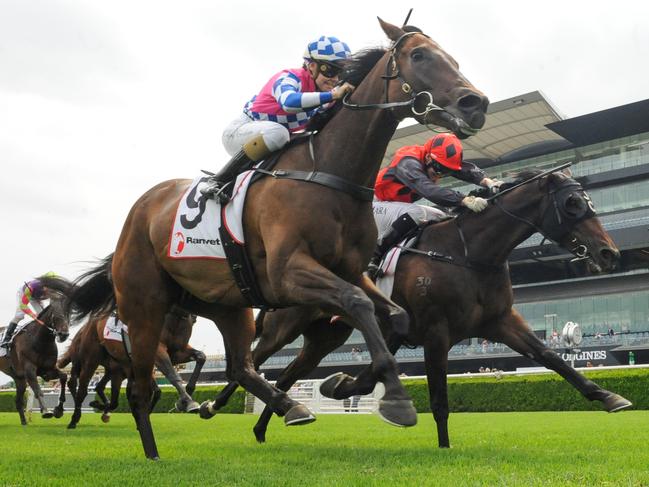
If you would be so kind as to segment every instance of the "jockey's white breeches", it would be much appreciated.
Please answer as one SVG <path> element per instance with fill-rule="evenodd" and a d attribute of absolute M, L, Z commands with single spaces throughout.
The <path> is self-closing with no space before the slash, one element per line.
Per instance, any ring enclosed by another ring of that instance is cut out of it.
<path fill-rule="evenodd" d="M 425 206 L 414 203 L 378 201 L 376 199 L 373 203 L 373 212 L 378 232 L 378 240 L 379 242 L 390 229 L 393 222 L 398 218 L 406 213 L 410 215 L 413 220 L 419 224 L 432 220 L 437 220 L 446 216 L 444 212 L 437 208 L 429 206 Z"/>
<path fill-rule="evenodd" d="M 272 152 L 279 150 L 287 144 L 290 138 L 290 134 L 287 128 L 278 123 L 270 121 L 255 121 L 242 112 L 241 116 L 231 122 L 225 129 L 222 136 L 222 142 L 227 152 L 232 156 L 241 150 L 244 144 L 257 135 L 262 135 L 264 142 L 269 150 Z"/>

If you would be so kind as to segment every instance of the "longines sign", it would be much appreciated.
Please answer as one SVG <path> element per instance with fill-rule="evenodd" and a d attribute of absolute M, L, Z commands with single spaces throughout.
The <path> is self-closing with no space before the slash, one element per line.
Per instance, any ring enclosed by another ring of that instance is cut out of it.
<path fill-rule="evenodd" d="M 582 361 L 603 360 L 607 359 L 607 350 L 589 350 L 587 351 L 582 351 L 575 353 L 561 353 L 560 355 L 563 360 L 567 362 L 573 361 Z"/>

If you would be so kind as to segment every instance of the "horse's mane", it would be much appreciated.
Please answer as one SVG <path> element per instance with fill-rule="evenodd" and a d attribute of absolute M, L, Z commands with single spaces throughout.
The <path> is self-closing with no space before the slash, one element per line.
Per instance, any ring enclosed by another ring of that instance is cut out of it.
<path fill-rule="evenodd" d="M 350 59 L 346 61 L 344 69 L 340 77 L 341 83 L 348 82 L 357 87 L 365 78 L 374 67 L 379 60 L 383 57 L 387 50 L 386 48 L 375 47 L 362 50 L 354 54 Z M 320 111 L 313 117 L 309 121 L 306 128 L 307 131 L 320 131 L 333 117 L 342 107 L 342 103 L 338 102 L 335 106 L 325 111 Z"/>

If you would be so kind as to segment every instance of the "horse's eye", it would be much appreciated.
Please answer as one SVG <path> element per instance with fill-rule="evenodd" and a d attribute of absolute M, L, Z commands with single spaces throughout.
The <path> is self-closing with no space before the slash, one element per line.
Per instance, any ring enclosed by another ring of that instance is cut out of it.
<path fill-rule="evenodd" d="M 424 55 L 423 54 L 420 50 L 416 50 L 411 53 L 411 59 L 416 62 L 422 61 L 424 59 Z"/>

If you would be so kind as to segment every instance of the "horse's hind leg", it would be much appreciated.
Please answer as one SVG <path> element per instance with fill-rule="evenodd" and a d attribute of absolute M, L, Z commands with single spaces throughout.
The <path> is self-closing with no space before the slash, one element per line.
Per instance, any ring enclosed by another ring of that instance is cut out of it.
<path fill-rule="evenodd" d="M 304 329 L 304 347 L 298 355 L 280 375 L 276 383 L 276 387 L 287 392 L 296 381 L 305 377 L 318 366 L 321 360 L 328 354 L 340 346 L 343 345 L 352 332 L 352 328 L 340 322 L 330 323 L 328 318 L 312 322 Z M 261 443 L 265 442 L 265 436 L 269 422 L 272 417 L 272 410 L 266 406 L 253 429 L 257 441 Z"/>
<path fill-rule="evenodd" d="M 438 439 L 438 446 L 441 448 L 449 448 L 450 444 L 448 430 L 448 420 L 449 414 L 447 380 L 448 358 L 449 343 L 447 337 L 436 336 L 434 337 L 429 337 L 424 345 L 425 363 L 429 394 L 430 406 L 436 423 Z"/>
<path fill-rule="evenodd" d="M 171 359 L 165 346 L 159 343 L 156 355 L 156 366 L 176 389 L 179 395 L 179 398 L 175 405 L 176 409 L 181 412 L 187 412 L 194 413 L 198 412 L 200 405 L 195 401 L 194 401 L 186 390 L 182 380 L 172 363 Z"/>
<path fill-rule="evenodd" d="M 549 369 L 553 370 L 559 374 L 578 390 L 583 396 L 592 401 L 597 400 L 602 402 L 605 410 L 609 412 L 616 412 L 631 406 L 631 402 L 619 395 L 604 389 L 595 383 L 587 379 L 561 359 L 557 354 L 542 343 L 535 335 L 519 313 L 513 309 L 492 335 L 485 337 L 505 344 L 519 353 L 532 359 Z"/>
<path fill-rule="evenodd" d="M 96 369 L 96 364 L 93 362 L 89 362 L 85 361 L 80 367 L 80 371 L 78 379 L 78 383 L 74 397 L 74 410 L 67 428 L 70 429 L 75 429 L 81 417 L 82 413 L 81 408 L 84 401 L 87 395 L 89 382 Z"/>
<path fill-rule="evenodd" d="M 105 394 L 105 386 L 111 379 L 110 373 L 107 370 L 102 377 L 95 385 L 95 394 L 99 397 L 99 401 L 95 399 L 88 404 L 95 409 L 102 410 L 106 408 L 108 404 L 108 400 Z"/>
<path fill-rule="evenodd" d="M 256 372 L 252 359 L 250 348 L 255 335 L 255 328 L 251 309 L 220 308 L 210 317 L 217 324 L 227 346 L 231 375 L 228 379 L 235 381 L 264 402 L 277 414 L 283 417 L 286 425 L 307 424 L 316 419 L 307 408 L 288 397 L 286 393 L 271 385 Z"/>
<path fill-rule="evenodd" d="M 192 348 L 188 345 L 185 351 L 189 356 L 187 360 L 183 360 L 182 358 L 177 358 L 177 363 L 184 363 L 188 362 L 192 360 L 195 362 L 195 366 L 191 376 L 187 384 L 185 389 L 188 395 L 192 396 L 194 391 L 201 372 L 206 360 L 205 354 L 201 351 Z"/>

